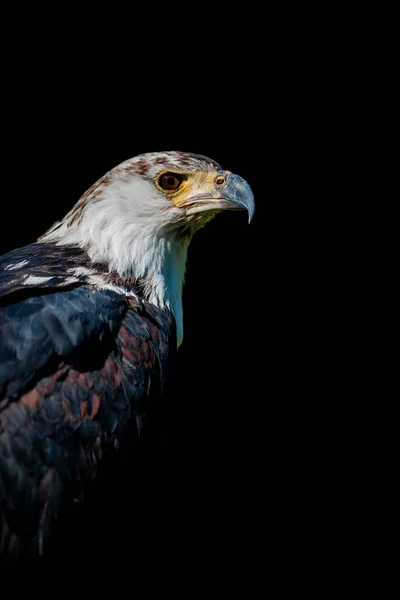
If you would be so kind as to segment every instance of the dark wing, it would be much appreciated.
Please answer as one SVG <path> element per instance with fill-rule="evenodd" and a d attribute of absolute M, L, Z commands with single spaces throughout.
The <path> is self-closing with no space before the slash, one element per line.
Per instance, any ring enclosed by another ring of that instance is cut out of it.
<path fill-rule="evenodd" d="M 86 278 L 82 271 L 82 267 L 90 270 L 93 266 L 87 254 L 80 248 L 68 246 L 57 246 L 41 243 L 33 243 L 0 256 L 0 303 L 15 301 L 15 298 L 26 296 L 26 291 L 30 289 L 32 294 L 37 293 L 38 289 L 48 291 L 69 288 L 86 283 Z M 76 267 L 80 267 L 81 273 L 76 271 Z M 97 270 L 100 265 L 96 265 Z"/>
<path fill-rule="evenodd" d="M 20 554 L 24 549 L 39 551 L 49 531 L 61 498 L 79 497 L 85 484 L 95 473 L 97 461 L 109 445 L 117 442 L 127 422 L 144 414 L 149 395 L 160 394 L 170 350 L 176 347 L 174 322 L 171 314 L 146 304 L 130 306 L 124 296 L 111 291 L 99 291 L 83 286 L 74 289 L 39 295 L 40 290 L 31 290 L 33 294 L 0 307 L 0 552 Z"/>
<path fill-rule="evenodd" d="M 28 297 L 17 302 L 0 307 L 0 401 L 13 400 L 18 397 L 44 376 L 52 374 L 60 362 L 78 351 L 84 352 L 88 343 L 103 342 L 118 330 L 127 309 L 125 297 L 110 291 L 96 291 L 86 287 L 82 287 L 72 290 Z"/>

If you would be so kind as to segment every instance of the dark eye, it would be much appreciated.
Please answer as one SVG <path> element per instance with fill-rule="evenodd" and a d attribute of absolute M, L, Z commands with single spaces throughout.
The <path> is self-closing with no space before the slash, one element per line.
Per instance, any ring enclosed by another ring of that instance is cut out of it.
<path fill-rule="evenodd" d="M 161 175 L 158 181 L 160 187 L 166 190 L 176 190 L 180 185 L 183 179 L 181 175 L 176 173 L 168 172 Z"/>

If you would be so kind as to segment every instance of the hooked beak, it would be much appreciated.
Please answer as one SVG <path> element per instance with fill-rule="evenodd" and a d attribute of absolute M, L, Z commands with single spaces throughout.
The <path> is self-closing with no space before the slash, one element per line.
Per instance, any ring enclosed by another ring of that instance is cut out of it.
<path fill-rule="evenodd" d="M 219 210 L 247 210 L 248 214 L 248 222 L 250 223 L 254 214 L 255 206 L 253 193 L 248 183 L 241 176 L 225 171 L 218 171 L 211 185 L 212 189 L 208 192 L 205 192 L 189 197 L 181 206 L 187 207 L 187 213 L 191 214 Z"/>
<path fill-rule="evenodd" d="M 226 183 L 220 191 L 222 199 L 224 199 L 227 203 L 224 208 L 234 210 L 248 210 L 248 223 L 250 223 L 254 214 L 255 207 L 254 196 L 249 184 L 241 177 L 235 174 L 229 173 L 226 179 Z"/>

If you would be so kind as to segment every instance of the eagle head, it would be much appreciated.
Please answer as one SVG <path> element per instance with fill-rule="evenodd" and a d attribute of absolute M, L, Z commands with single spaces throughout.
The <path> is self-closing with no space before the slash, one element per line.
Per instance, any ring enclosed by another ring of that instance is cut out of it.
<path fill-rule="evenodd" d="M 216 162 L 204 156 L 190 153 L 170 151 L 142 154 L 126 161 L 112 169 L 87 190 L 64 219 L 54 224 L 38 241 L 44 243 L 77 246 L 85 250 L 94 264 L 105 263 L 109 271 L 118 273 L 120 278 L 143 280 L 143 293 L 148 300 L 160 306 L 168 306 L 174 312 L 178 330 L 178 339 L 182 339 L 182 316 L 181 295 L 188 247 L 194 233 L 222 210 L 247 210 L 250 222 L 254 212 L 254 198 L 249 184 L 239 176 L 221 168 Z"/>

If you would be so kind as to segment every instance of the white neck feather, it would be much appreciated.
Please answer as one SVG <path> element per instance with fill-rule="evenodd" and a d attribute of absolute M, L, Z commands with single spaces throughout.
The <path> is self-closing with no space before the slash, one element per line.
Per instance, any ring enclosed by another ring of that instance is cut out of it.
<path fill-rule="evenodd" d="M 160 307 L 169 307 L 174 314 L 177 325 L 177 333 L 178 345 L 183 341 L 183 330 L 182 292 L 189 239 L 178 235 L 177 229 L 170 226 L 174 220 L 170 212 L 177 211 L 177 222 L 179 211 L 149 182 L 140 177 L 130 175 L 128 179 L 120 177 L 104 187 L 101 193 L 92 198 L 88 197 L 80 215 L 76 217 L 78 204 L 60 223 L 56 223 L 40 240 L 51 242 L 61 245 L 71 244 L 83 247 L 93 261 L 107 263 L 110 271 L 116 270 L 120 276 L 137 278 L 145 281 L 144 293 L 147 300 Z"/>

